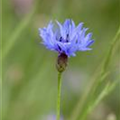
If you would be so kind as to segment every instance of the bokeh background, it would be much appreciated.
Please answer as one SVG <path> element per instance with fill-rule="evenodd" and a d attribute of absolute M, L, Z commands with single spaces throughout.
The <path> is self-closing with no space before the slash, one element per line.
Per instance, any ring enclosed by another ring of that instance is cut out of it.
<path fill-rule="evenodd" d="M 95 41 L 94 45 L 92 46 L 93 50 L 86 52 L 79 52 L 76 57 L 71 57 L 69 60 L 69 64 L 66 70 L 63 75 L 62 87 L 61 110 L 62 117 L 66 120 L 70 118 L 72 112 L 77 104 L 82 98 L 85 92 L 89 87 L 95 75 L 99 73 L 99 68 L 104 60 L 108 52 L 111 43 L 119 27 L 120 18 L 119 14 L 120 0 L 3 0 L 1 5 L 2 9 L 2 27 L 2 67 L 2 79 L 3 77 L 2 86 L 2 120 L 53 120 L 52 115 L 55 115 L 56 111 L 57 83 L 57 72 L 55 66 L 57 57 L 57 53 L 46 50 L 44 46 L 40 44 L 41 40 L 38 33 L 38 29 L 47 25 L 50 20 L 57 20 L 63 22 L 66 18 L 70 18 L 75 21 L 76 25 L 80 22 L 84 22 L 84 26 L 89 28 L 88 32 L 93 32 L 93 38 Z M 120 120 L 120 85 L 119 83 L 112 92 L 95 107 L 93 111 L 87 116 L 86 120 Z M 118 79 L 120 65 L 119 63 L 120 38 L 115 47 L 114 53 L 110 63 L 109 68 L 110 73 L 107 79 L 114 81 Z"/>

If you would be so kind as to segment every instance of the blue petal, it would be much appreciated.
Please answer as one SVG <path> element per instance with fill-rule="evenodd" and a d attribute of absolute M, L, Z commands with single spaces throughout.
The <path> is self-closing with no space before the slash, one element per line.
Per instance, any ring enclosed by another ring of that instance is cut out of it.
<path fill-rule="evenodd" d="M 64 27 L 57 21 L 56 21 L 60 29 L 60 33 L 61 35 L 65 40 L 66 34 Z"/>
<path fill-rule="evenodd" d="M 69 19 L 65 20 L 65 21 L 63 25 L 64 29 L 68 30 L 71 23 L 71 21 L 72 20 Z"/>
<path fill-rule="evenodd" d="M 78 32 L 81 31 L 82 27 L 84 23 L 82 22 L 76 27 L 78 28 L 76 28 Z"/>
<path fill-rule="evenodd" d="M 90 40 L 89 42 L 88 40 L 86 47 L 87 47 L 91 46 L 94 42 L 94 40 Z"/>
<path fill-rule="evenodd" d="M 75 24 L 73 20 L 71 20 L 72 29 L 75 29 Z"/>

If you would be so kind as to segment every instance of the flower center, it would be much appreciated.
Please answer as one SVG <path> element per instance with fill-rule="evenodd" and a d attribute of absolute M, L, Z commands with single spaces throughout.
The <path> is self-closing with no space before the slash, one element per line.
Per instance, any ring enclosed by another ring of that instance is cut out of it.
<path fill-rule="evenodd" d="M 59 41 L 64 43 L 68 43 L 69 41 L 69 34 L 67 34 L 66 37 L 66 39 L 65 39 L 62 37 L 59 38 Z"/>
<path fill-rule="evenodd" d="M 69 34 L 67 34 L 66 37 L 66 42 L 69 42 Z"/>

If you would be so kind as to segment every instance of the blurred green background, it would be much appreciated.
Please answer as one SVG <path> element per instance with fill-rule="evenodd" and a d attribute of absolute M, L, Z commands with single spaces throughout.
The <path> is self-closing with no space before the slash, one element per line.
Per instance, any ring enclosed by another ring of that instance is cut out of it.
<path fill-rule="evenodd" d="M 79 52 L 76 57 L 71 57 L 69 60 L 69 64 L 67 69 L 63 75 L 62 89 L 61 108 L 61 113 L 64 118 L 64 120 L 69 119 L 78 101 L 82 99 L 82 97 L 92 81 L 95 75 L 99 73 L 99 68 L 105 57 L 109 49 L 111 43 L 119 27 L 120 18 L 119 14 L 120 0 L 3 0 L 1 5 L 2 9 L 2 44 L 1 48 L 2 52 L 2 94 L 2 120 L 52 120 L 46 117 L 56 113 L 57 82 L 57 71 L 55 67 L 57 57 L 56 53 L 46 50 L 44 46 L 40 44 L 41 40 L 38 33 L 38 29 L 47 25 L 50 20 L 57 20 L 63 22 L 66 18 L 70 18 L 75 21 L 76 25 L 80 22 L 84 22 L 84 26 L 89 28 L 88 32 L 93 32 L 93 39 L 95 39 L 94 45 L 92 46 L 93 50 L 86 52 Z M 86 120 L 120 120 L 120 82 L 111 93 L 95 107 L 95 109 L 87 116 Z M 120 49 L 120 39 L 114 47 L 114 53 L 110 63 L 109 68 L 110 73 L 107 79 L 114 81 L 118 79 L 120 64 L 119 65 L 120 57 L 119 51 Z"/>

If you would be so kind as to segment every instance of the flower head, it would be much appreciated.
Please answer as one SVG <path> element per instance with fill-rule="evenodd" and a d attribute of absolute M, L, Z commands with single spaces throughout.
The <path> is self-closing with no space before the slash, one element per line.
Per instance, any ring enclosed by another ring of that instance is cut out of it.
<path fill-rule="evenodd" d="M 95 41 L 91 39 L 92 35 L 92 33 L 88 33 L 86 36 L 86 30 L 87 32 L 88 28 L 82 28 L 83 24 L 84 23 L 81 23 L 77 26 L 76 27 L 74 22 L 75 21 L 73 21 L 69 19 L 68 19 L 62 24 L 57 21 L 56 22 L 58 27 L 55 30 L 55 26 L 51 20 L 47 27 L 41 28 L 39 28 L 40 35 L 43 41 L 41 42 L 45 45 L 47 49 L 51 50 L 56 51 L 60 54 L 58 55 L 64 54 L 69 57 L 71 56 L 75 56 L 75 52 L 80 51 L 84 51 L 91 50 L 91 48 L 89 48 L 94 42 Z"/>

